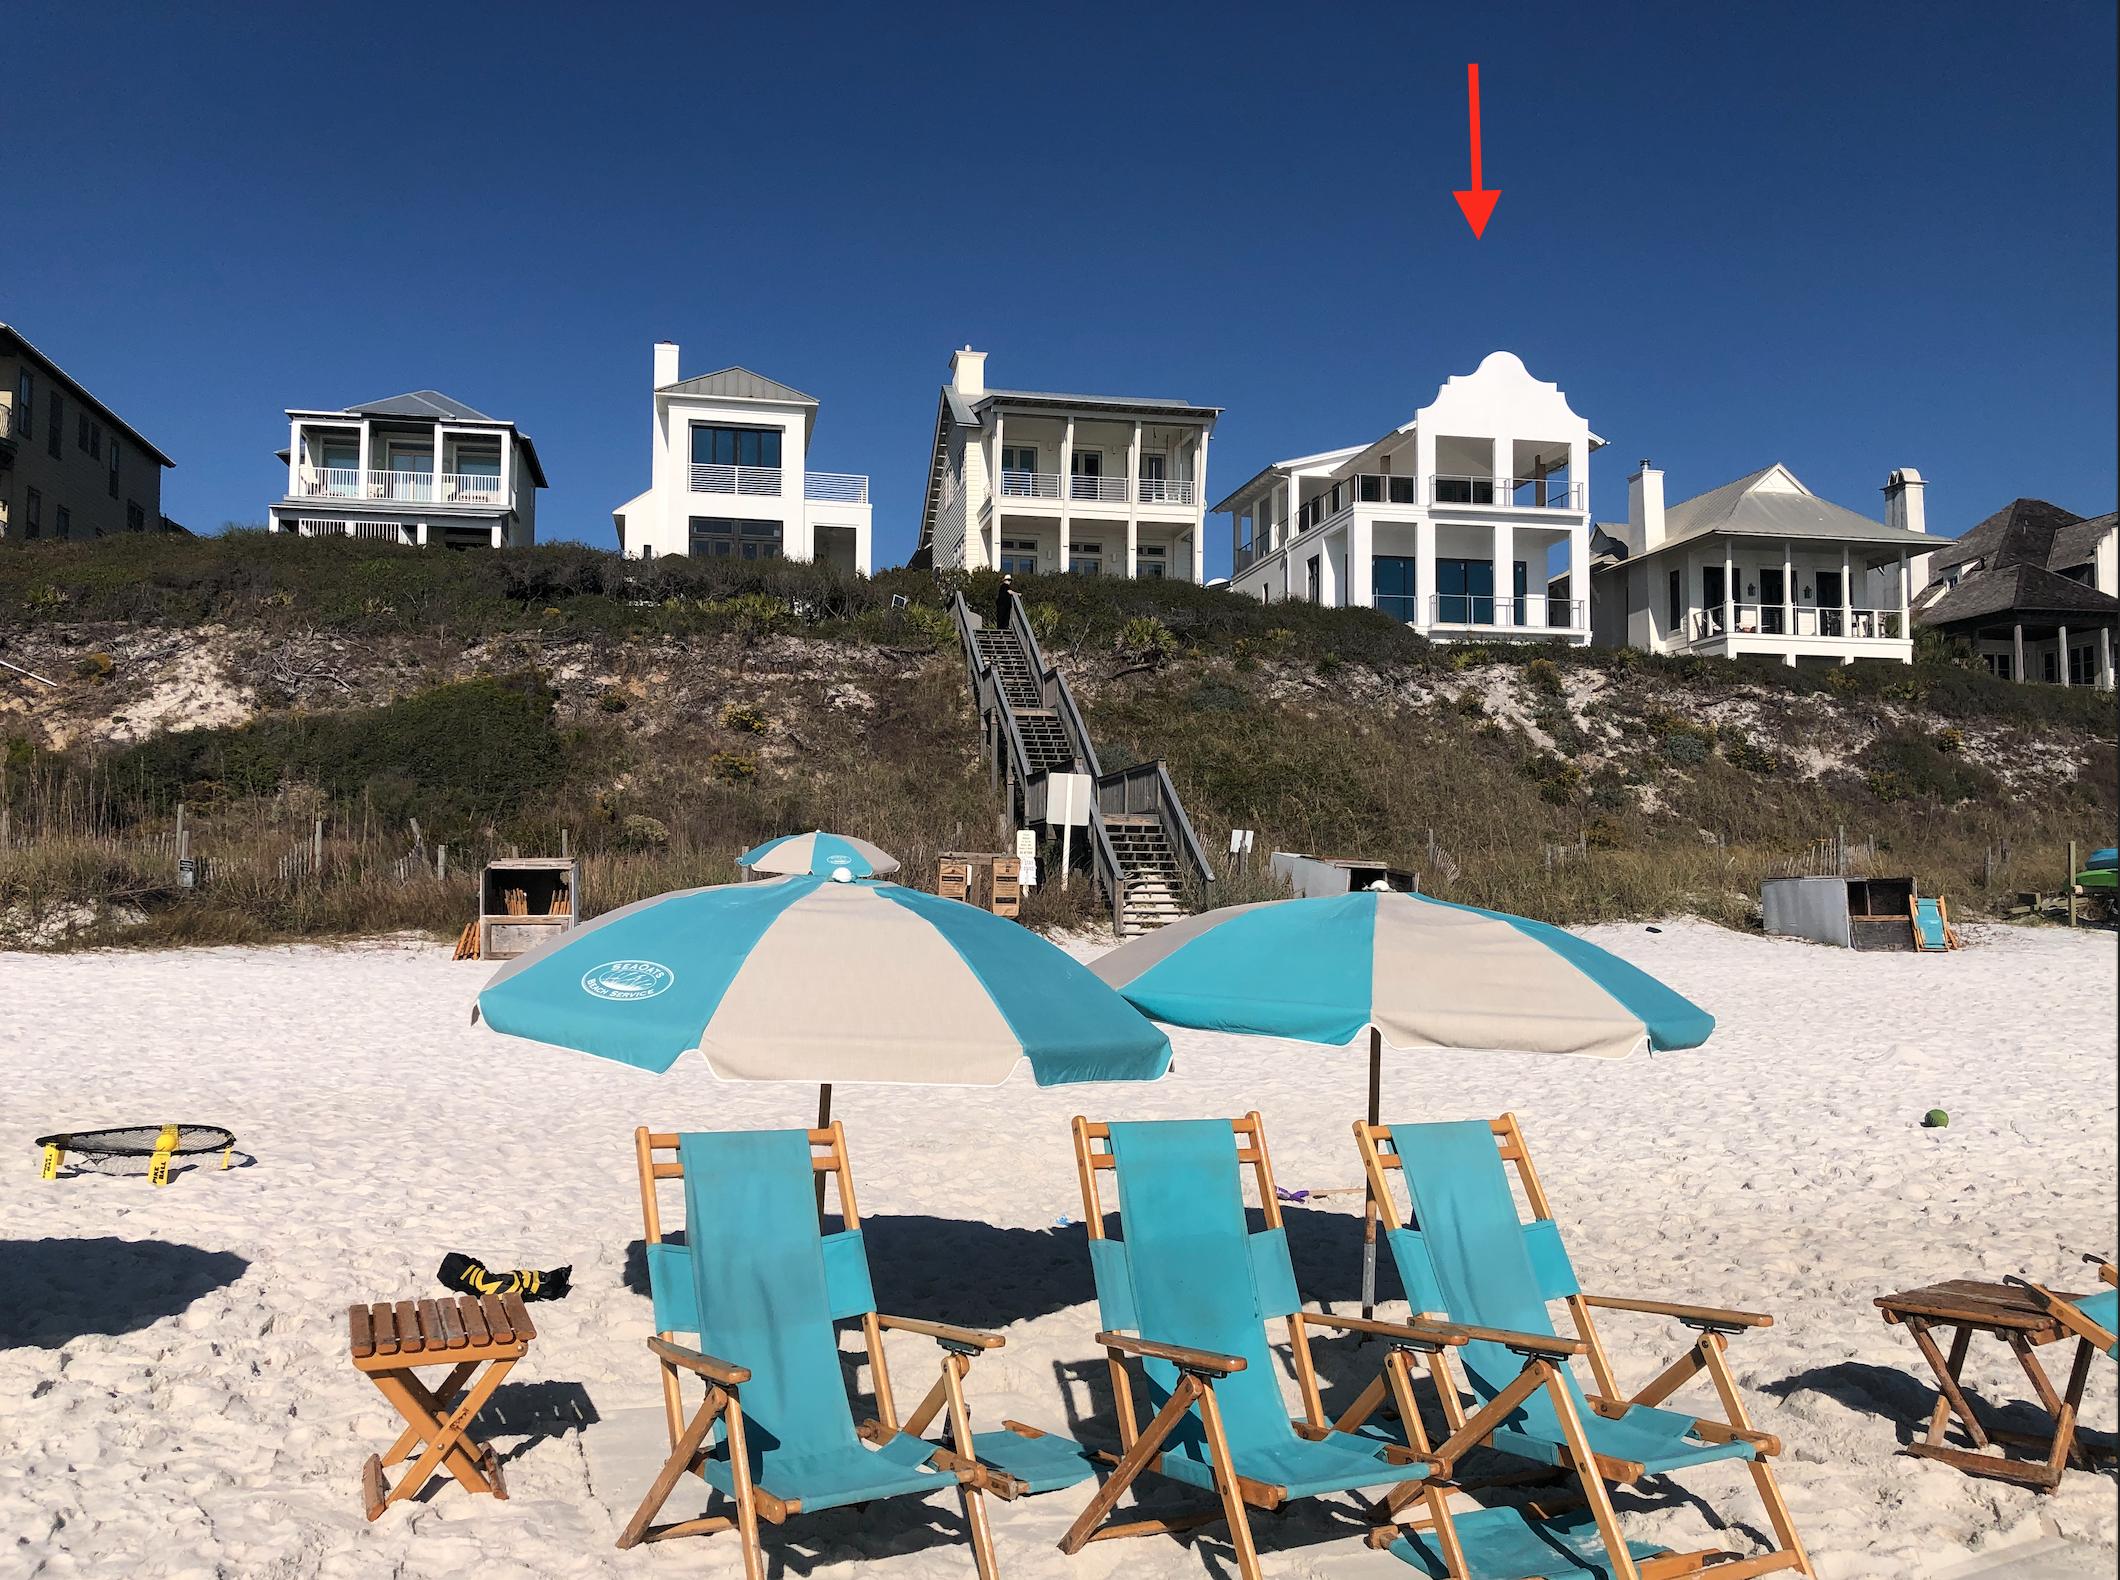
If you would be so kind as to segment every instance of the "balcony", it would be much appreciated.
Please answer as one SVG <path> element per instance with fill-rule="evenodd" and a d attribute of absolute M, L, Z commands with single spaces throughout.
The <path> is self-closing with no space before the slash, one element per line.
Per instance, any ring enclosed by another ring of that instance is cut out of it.
<path fill-rule="evenodd" d="M 823 472 L 805 472 L 804 477 L 804 497 L 811 501 L 868 504 L 869 500 L 869 477 L 865 474 L 847 474 Z"/>
<path fill-rule="evenodd" d="M 1579 512 L 1584 508 L 1582 486 L 1555 479 L 1530 479 L 1437 475 L 1431 478 L 1430 497 L 1433 504 Z"/>
<path fill-rule="evenodd" d="M 1689 640 L 1698 643 L 1725 640 L 1732 625 L 1739 637 L 1762 636 L 1886 642 L 1904 641 L 1906 634 L 1901 610 L 1798 606 L 1734 602 L 1728 608 L 1712 607 L 1692 611 L 1688 624 Z"/>
<path fill-rule="evenodd" d="M 506 502 L 498 475 L 315 467 L 304 466 L 297 472 L 296 497 L 324 497 L 393 503 L 434 503 L 501 506 Z"/>
<path fill-rule="evenodd" d="M 1588 628 L 1587 601 L 1536 595 L 1513 599 L 1473 594 L 1441 594 L 1428 597 L 1429 625 L 1437 627 L 1460 627 L 1504 633 L 1515 632 L 1534 634 L 1543 631 L 1579 632 Z M 1417 601 L 1409 598 L 1377 601 L 1410 604 Z"/>
<path fill-rule="evenodd" d="M 783 495 L 785 474 L 779 467 L 757 467 L 712 463 L 692 463 L 689 469 L 689 491 L 696 494 L 779 498 Z M 802 474 L 802 497 L 811 501 L 869 504 L 869 480 L 867 475 L 807 471 Z"/>
<path fill-rule="evenodd" d="M 1108 504 L 1124 504 L 1130 502 L 1126 479 L 1084 475 L 1005 470 L 999 474 L 999 495 L 1006 499 L 1061 500 Z M 1197 497 L 1193 481 L 1144 478 L 1137 483 L 1132 499 L 1138 504 L 1192 507 Z"/>
<path fill-rule="evenodd" d="M 0 444 L 6 444 L 11 450 L 18 437 L 19 422 L 16 407 L 12 404 L 0 405 Z"/>

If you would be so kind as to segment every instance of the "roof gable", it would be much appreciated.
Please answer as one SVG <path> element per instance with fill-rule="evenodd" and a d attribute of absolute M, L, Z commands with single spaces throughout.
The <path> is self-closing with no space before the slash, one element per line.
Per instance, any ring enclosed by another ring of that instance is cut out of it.
<path fill-rule="evenodd" d="M 739 366 L 733 366 L 661 386 L 656 393 L 790 403 L 816 407 L 819 403 L 815 398 L 784 384 Z"/>
<path fill-rule="evenodd" d="M 431 389 L 423 389 L 344 408 L 350 414 L 369 416 L 392 416 L 439 420 L 493 422 L 498 420 L 458 400 Z"/>

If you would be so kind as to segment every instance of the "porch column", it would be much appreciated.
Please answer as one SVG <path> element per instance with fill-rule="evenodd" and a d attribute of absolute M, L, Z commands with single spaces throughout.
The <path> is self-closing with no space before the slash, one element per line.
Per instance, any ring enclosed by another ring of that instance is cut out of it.
<path fill-rule="evenodd" d="M 501 448 L 501 464 L 500 497 L 509 509 L 513 509 L 516 502 L 514 488 L 516 461 L 514 437 L 512 433 L 505 432 L 500 436 Z"/>
<path fill-rule="evenodd" d="M 999 567 L 1000 541 L 1003 528 L 1002 511 L 1004 497 L 1001 480 L 1005 423 L 1004 414 L 996 408 L 989 441 L 991 447 L 987 470 L 987 490 L 991 509 L 989 515 L 989 535 L 982 541 L 981 552 L 986 554 L 989 565 Z M 968 518 L 965 531 L 967 569 L 977 569 L 970 547 L 976 526 L 976 503 L 968 498 L 965 503 Z"/>
<path fill-rule="evenodd" d="M 1497 438 L 1492 441 L 1491 471 L 1494 482 L 1495 497 L 1493 502 L 1497 505 L 1513 503 L 1513 496 L 1506 493 L 1506 485 L 1510 478 L 1513 463 L 1512 440 Z M 1497 596 L 1501 596 L 1501 590 L 1497 587 Z"/>
<path fill-rule="evenodd" d="M 1518 617 L 1514 604 L 1514 580 L 1513 525 L 1503 520 L 1494 526 L 1491 550 L 1495 605 L 1492 620 L 1498 625 L 1514 625 Z"/>
<path fill-rule="evenodd" d="M 1853 631 L 1851 619 L 1852 609 L 1851 577 L 1852 563 L 1849 545 L 1843 542 L 1841 576 L 1841 615 L 1840 634 L 1845 639 L 1853 636 Z"/>
<path fill-rule="evenodd" d="M 2065 625 L 2057 626 L 2057 678 L 2060 685 L 2065 688 L 2069 685 L 2069 666 L 2068 631 Z"/>
<path fill-rule="evenodd" d="M 1204 426 L 1197 437 L 1194 473 L 1191 483 L 1193 491 L 1193 581 L 1195 585 L 1205 585 L 1205 546 L 1206 490 L 1209 432 Z"/>
<path fill-rule="evenodd" d="M 1734 568 L 1730 541 L 1726 537 L 1723 561 L 1724 572 L 1723 629 L 1727 653 L 1734 636 Z"/>
<path fill-rule="evenodd" d="M 1066 574 L 1069 569 L 1071 545 L 1071 524 L 1072 460 L 1075 425 L 1074 417 L 1069 416 L 1065 423 L 1060 461 L 1060 491 L 1061 509 L 1058 533 L 1059 543 L 1059 573 Z"/>
<path fill-rule="evenodd" d="M 2024 682 L 2024 647 L 2022 622 L 2013 625 L 2013 654 L 2012 677 L 2015 682 L 2020 683 Z"/>
<path fill-rule="evenodd" d="M 1297 533 L 1301 485 L 1300 476 L 1292 474 L 1287 480 L 1285 494 L 1285 519 L 1281 524 L 1277 540 L 1278 545 L 1284 548 L 1293 543 Z"/>
<path fill-rule="evenodd" d="M 431 502 L 441 502 L 443 498 L 441 477 L 443 472 L 445 432 L 439 421 L 434 428 L 433 444 L 430 468 L 430 482 L 428 486 L 428 497 Z"/>
<path fill-rule="evenodd" d="M 491 546 L 497 549 L 503 547 L 503 529 L 500 523 L 496 522 L 490 530 Z"/>
<path fill-rule="evenodd" d="M 1416 517 L 1414 524 L 1416 556 L 1414 625 L 1425 634 L 1434 623 L 1436 609 L 1437 567 L 1435 524 L 1424 512 Z"/>
<path fill-rule="evenodd" d="M 1909 655 L 1905 662 L 1911 663 L 1910 586 L 1908 555 L 1903 549 L 1899 554 L 1898 571 L 1899 633 L 1901 638 L 1909 642 Z"/>
<path fill-rule="evenodd" d="M 1586 517 L 1572 524 L 1569 530 L 1568 557 L 1569 607 L 1561 611 L 1566 625 L 1570 629 L 1590 626 L 1591 574 L 1589 562 L 1589 545 L 1590 529 Z M 1552 624 L 1552 612 L 1549 606 L 1548 624 Z M 1625 643 L 1625 633 L 1622 629 L 1621 642 Z"/>
<path fill-rule="evenodd" d="M 1347 571 L 1344 603 L 1351 607 L 1368 608 L 1374 605 L 1373 570 L 1373 522 L 1359 507 L 1351 514 L 1347 530 Z"/>
<path fill-rule="evenodd" d="M 1783 630 L 1786 637 L 1795 635 L 1794 608 L 1795 595 L 1792 544 L 1785 539 L 1783 561 Z"/>
<path fill-rule="evenodd" d="M 304 442 L 303 426 L 299 420 L 290 420 L 291 432 L 289 454 L 290 468 L 287 498 L 301 497 L 301 478 L 304 468 L 309 464 Z"/>
<path fill-rule="evenodd" d="M 1137 577 L 1138 537 L 1138 509 L 1140 489 L 1140 468 L 1142 433 L 1143 424 L 1137 419 L 1133 425 L 1127 461 L 1127 502 L 1125 563 L 1127 579 L 1133 579 Z"/>
<path fill-rule="evenodd" d="M 367 474 L 371 466 L 371 428 L 369 420 L 364 418 L 359 425 L 358 456 L 359 474 L 356 485 L 356 497 L 365 497 L 367 489 Z"/>
<path fill-rule="evenodd" d="M 2112 651 L 2112 628 L 2101 627 L 2099 633 L 2099 687 L 2111 691 L 2115 686 Z"/>

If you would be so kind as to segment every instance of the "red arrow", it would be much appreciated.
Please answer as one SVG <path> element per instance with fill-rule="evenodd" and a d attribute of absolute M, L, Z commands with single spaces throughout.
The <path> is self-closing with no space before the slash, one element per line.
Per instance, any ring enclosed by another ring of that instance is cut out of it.
<path fill-rule="evenodd" d="M 1453 195 L 1477 238 L 1481 237 L 1501 193 L 1499 189 L 1488 190 L 1483 187 L 1482 170 L 1479 86 L 1479 66 L 1472 62 L 1467 68 L 1469 112 L 1471 189 L 1454 191 Z"/>

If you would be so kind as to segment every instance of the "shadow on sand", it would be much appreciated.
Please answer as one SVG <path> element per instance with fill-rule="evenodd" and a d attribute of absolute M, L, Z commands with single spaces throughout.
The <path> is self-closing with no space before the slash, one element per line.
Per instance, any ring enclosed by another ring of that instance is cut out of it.
<path fill-rule="evenodd" d="M 241 1278 L 250 1263 L 235 1254 L 166 1241 L 91 1237 L 0 1241 L 0 1348 L 23 1346 L 57 1348 L 81 1336 L 129 1334 L 185 1310 L 198 1299 Z"/>

